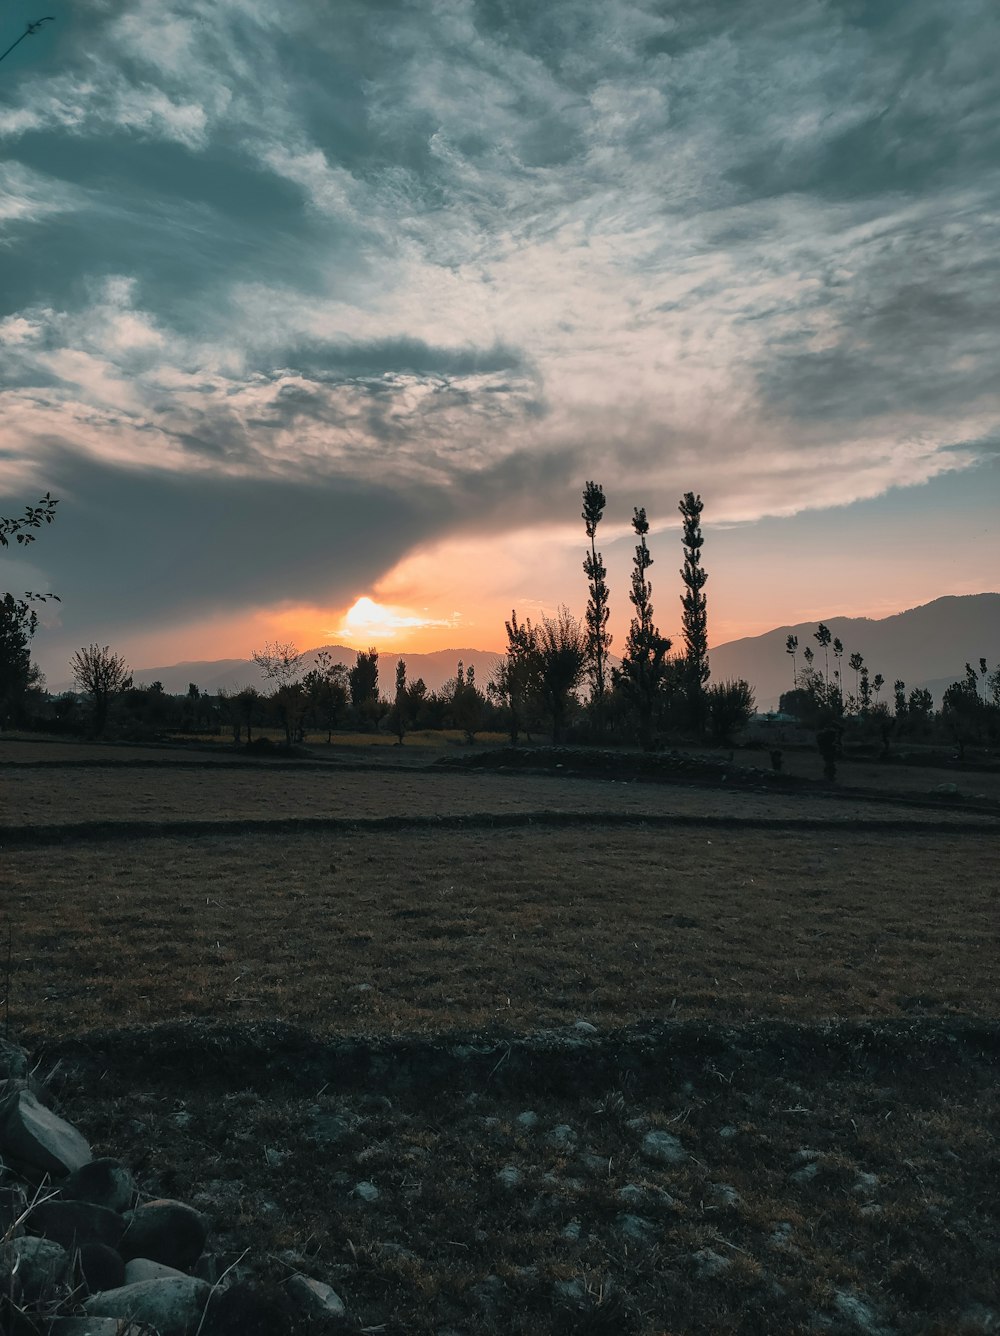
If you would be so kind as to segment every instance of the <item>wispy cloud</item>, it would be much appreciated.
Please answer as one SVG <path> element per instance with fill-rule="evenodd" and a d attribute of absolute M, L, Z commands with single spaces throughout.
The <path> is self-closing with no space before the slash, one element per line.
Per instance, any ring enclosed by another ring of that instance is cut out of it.
<path fill-rule="evenodd" d="M 126 478 L 207 485 L 308 486 L 333 500 L 349 484 L 416 508 L 420 540 L 548 521 L 584 476 L 603 476 L 666 516 L 689 485 L 711 495 L 715 518 L 740 520 L 846 503 L 977 464 L 1000 421 L 996 352 L 1000 132 L 995 61 L 1000 15 L 984 0 L 795 5 L 558 1 L 552 5 L 465 0 L 422 6 L 316 3 L 227 0 L 201 12 L 178 0 L 82 4 L 47 64 L 17 64 L 0 107 L 8 160 L 0 177 L 1 443 L 12 466 L 101 507 L 82 460 Z M 331 564 L 350 558 L 317 516 L 314 542 L 332 544 Z"/>

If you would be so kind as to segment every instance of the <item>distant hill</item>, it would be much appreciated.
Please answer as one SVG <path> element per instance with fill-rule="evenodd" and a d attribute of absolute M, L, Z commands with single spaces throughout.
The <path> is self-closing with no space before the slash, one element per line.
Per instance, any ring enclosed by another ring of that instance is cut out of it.
<path fill-rule="evenodd" d="M 743 677 L 755 687 L 758 710 L 776 708 L 780 694 L 792 687 L 792 661 L 785 648 L 789 633 L 799 638 L 797 665 L 802 669 L 804 648 L 811 646 L 817 657 L 814 666 L 824 669 L 824 653 L 813 638 L 820 620 L 844 643 L 843 669 L 845 690 L 854 690 L 854 674 L 846 664 L 853 652 L 861 653 L 872 677 L 880 672 L 887 683 L 882 699 L 891 698 L 892 684 L 898 677 L 906 683 L 908 691 L 918 686 L 930 689 L 938 705 L 945 687 L 964 675 L 964 664 L 986 657 L 991 672 L 1000 662 L 1000 592 L 963 596 L 948 596 L 883 619 L 834 617 L 777 628 L 762 635 L 729 642 L 709 650 L 713 681 Z M 835 664 L 830 654 L 831 673 Z"/>
<path fill-rule="evenodd" d="M 249 659 L 224 659 L 215 661 L 187 661 L 172 665 L 137 669 L 133 675 L 135 684 L 145 686 L 159 679 L 168 694 L 185 694 L 191 682 L 214 696 L 220 689 L 235 690 L 246 685 L 263 686 L 264 681 L 257 666 Z M 390 695 L 394 687 L 396 662 L 400 656 L 406 660 L 408 681 L 412 682 L 422 677 L 430 690 L 437 691 L 450 678 L 455 676 L 458 662 L 462 661 L 466 668 L 474 664 L 477 680 L 484 686 L 500 657 L 496 652 L 457 648 L 421 654 L 379 651 L 379 684 L 382 695 Z M 327 645 L 304 651 L 303 666 L 311 668 L 320 650 L 328 651 L 334 663 L 341 662 L 351 668 L 355 663 L 358 651 L 341 645 Z M 53 692 L 70 689 L 69 683 L 52 687 Z"/>
<path fill-rule="evenodd" d="M 893 680 L 903 678 L 909 689 L 926 686 L 938 703 L 945 688 L 963 675 L 966 660 L 977 664 L 981 655 L 987 659 L 991 670 L 1000 663 L 1000 593 L 945 597 L 884 619 L 833 617 L 781 628 L 714 647 L 710 651 L 712 679 L 745 678 L 755 687 L 758 710 L 775 708 L 782 693 L 792 686 L 792 661 L 785 651 L 787 636 L 794 633 L 799 639 L 798 668 L 803 667 L 802 652 L 811 645 L 817 655 L 816 665 L 822 669 L 823 654 L 813 638 L 819 620 L 824 620 L 834 636 L 843 640 L 845 689 L 854 690 L 854 674 L 846 665 L 851 653 L 861 653 L 872 676 L 881 672 L 887 683 L 883 698 L 890 696 Z M 138 686 L 159 680 L 169 694 L 184 694 L 193 681 L 202 691 L 234 690 L 247 684 L 264 685 L 258 668 L 248 659 L 189 662 L 139 669 L 133 675 Z M 476 677 L 484 686 L 500 657 L 498 653 L 462 647 L 423 654 L 403 652 L 410 682 L 422 677 L 430 690 L 437 690 L 454 675 L 460 659 L 466 666 L 475 665 Z M 320 646 L 304 652 L 304 664 L 310 668 L 321 649 L 349 667 L 356 661 L 357 650 L 341 645 Z M 398 651 L 382 650 L 379 657 L 380 687 L 383 695 L 391 694 Z M 71 689 L 71 683 L 53 684 L 53 693 Z"/>

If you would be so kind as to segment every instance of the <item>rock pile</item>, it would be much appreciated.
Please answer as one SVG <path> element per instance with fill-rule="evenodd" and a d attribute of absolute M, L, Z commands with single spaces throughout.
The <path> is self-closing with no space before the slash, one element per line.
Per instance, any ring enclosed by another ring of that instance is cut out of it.
<path fill-rule="evenodd" d="M 345 1318 L 344 1304 L 331 1287 L 303 1275 L 292 1276 L 278 1297 L 217 1275 L 216 1259 L 205 1251 L 209 1224 L 201 1213 L 179 1200 L 143 1200 L 129 1169 L 112 1158 L 93 1158 L 89 1144 L 78 1130 L 51 1110 L 48 1090 L 32 1076 L 26 1051 L 0 1039 L 0 1323 L 6 1331 L 12 1313 L 44 1318 L 50 1336 L 118 1336 L 127 1321 L 130 1336 L 217 1336 L 257 1329 L 266 1312 L 268 1333 L 293 1332 L 297 1317 L 316 1331 L 316 1320 Z"/>

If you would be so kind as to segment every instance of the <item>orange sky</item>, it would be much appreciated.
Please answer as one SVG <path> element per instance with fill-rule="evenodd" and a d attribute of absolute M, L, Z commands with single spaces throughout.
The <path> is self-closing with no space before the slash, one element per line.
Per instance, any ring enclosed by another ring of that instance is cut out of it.
<path fill-rule="evenodd" d="M 777 626 L 846 615 L 881 618 L 947 594 L 970 594 L 995 589 L 1000 565 L 1000 540 L 995 523 L 991 473 L 903 491 L 864 504 L 742 524 L 712 524 L 709 509 L 703 518 L 711 644 L 761 634 Z M 504 649 L 504 622 L 515 607 L 520 618 L 553 614 L 561 602 L 581 616 L 588 596 L 582 563 L 585 547 L 582 525 L 545 532 L 533 530 L 500 536 L 446 540 L 407 557 L 369 589 L 357 589 L 352 605 L 326 607 L 294 602 L 133 636 L 123 647 L 133 665 L 164 665 L 186 659 L 244 658 L 269 640 L 292 641 L 302 650 L 328 643 L 363 649 L 373 645 L 386 655 L 453 648 Z M 680 642 L 680 530 L 672 523 L 651 529 L 653 599 L 661 631 Z M 620 653 L 632 611 L 627 597 L 634 538 L 626 525 L 608 523 L 599 531 L 611 590 L 613 649 Z M 963 489 L 966 521 L 961 534 L 954 533 L 954 507 Z"/>

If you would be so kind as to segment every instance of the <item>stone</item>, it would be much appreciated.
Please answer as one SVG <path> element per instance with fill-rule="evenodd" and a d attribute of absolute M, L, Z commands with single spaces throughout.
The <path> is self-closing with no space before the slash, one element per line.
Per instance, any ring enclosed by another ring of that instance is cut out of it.
<path fill-rule="evenodd" d="M 133 1176 L 127 1167 L 112 1158 L 101 1158 L 90 1161 L 69 1175 L 61 1186 L 61 1194 L 63 1198 L 92 1203 L 120 1213 L 131 1207 L 137 1195 L 136 1185 Z"/>
<path fill-rule="evenodd" d="M 576 1306 L 582 1306 L 586 1301 L 588 1296 L 586 1286 L 582 1279 L 575 1278 L 555 1282 L 553 1289 L 556 1299 L 565 1304 Z"/>
<path fill-rule="evenodd" d="M 193 1277 L 185 1277 L 148 1280 L 128 1285 L 90 1297 L 82 1304 L 87 1315 L 120 1319 L 125 1318 L 147 1323 L 156 1330 L 159 1336 L 193 1336 L 199 1325 L 212 1290 L 206 1283 Z"/>
<path fill-rule="evenodd" d="M 380 1195 L 379 1190 L 375 1184 L 369 1181 L 356 1183 L 354 1190 L 355 1195 L 364 1201 L 370 1203 L 378 1200 Z"/>
<path fill-rule="evenodd" d="M 521 1172 L 516 1165 L 508 1164 L 503 1167 L 497 1174 L 498 1181 L 507 1189 L 512 1189 L 516 1187 L 520 1184 L 522 1177 Z"/>
<path fill-rule="evenodd" d="M 652 1130 L 645 1135 L 641 1148 L 644 1158 L 660 1164 L 675 1165 L 682 1163 L 687 1159 L 687 1153 L 677 1137 L 664 1131 Z"/>
<path fill-rule="evenodd" d="M 79 1251 L 79 1268 L 89 1291 L 93 1293 L 118 1288 L 126 1284 L 126 1268 L 119 1254 L 114 1248 L 100 1242 L 92 1242 L 82 1246 Z"/>
<path fill-rule="evenodd" d="M 0 1148 L 33 1168 L 60 1178 L 80 1168 L 92 1159 L 90 1146 L 76 1128 L 46 1108 L 30 1091 L 22 1090 L 9 1103 L 0 1132 Z"/>
<path fill-rule="evenodd" d="M 732 1264 L 730 1259 L 722 1256 L 710 1248 L 704 1248 L 694 1254 L 692 1259 L 699 1279 L 714 1279 L 728 1271 Z"/>
<path fill-rule="evenodd" d="M 548 1135 L 547 1139 L 549 1144 L 559 1149 L 569 1150 L 575 1148 L 577 1140 L 577 1134 L 571 1126 L 566 1124 L 560 1124 L 553 1128 Z"/>
<path fill-rule="evenodd" d="M 843 1291 L 834 1291 L 834 1305 L 839 1317 L 857 1329 L 865 1332 L 876 1333 L 880 1331 L 876 1313 L 871 1304 L 857 1296 Z"/>
<path fill-rule="evenodd" d="M 739 1206 L 741 1202 L 740 1194 L 732 1185 L 725 1183 L 714 1183 L 709 1186 L 709 1191 L 714 1201 L 721 1205 L 735 1207 Z"/>
<path fill-rule="evenodd" d="M 117 1248 L 124 1231 L 124 1221 L 120 1215 L 103 1207 L 84 1202 L 61 1200 L 52 1200 L 39 1203 L 32 1209 L 25 1222 L 28 1232 L 46 1237 L 70 1249 L 90 1243 L 100 1243 L 112 1248 Z"/>
<path fill-rule="evenodd" d="M 632 1214 L 624 1214 L 616 1219 L 616 1228 L 621 1235 L 633 1243 L 648 1245 L 654 1241 L 658 1232 L 654 1223 L 643 1217 Z"/>
<path fill-rule="evenodd" d="M 537 1113 L 532 1110 L 526 1110 L 518 1115 L 516 1121 L 519 1126 L 526 1130 L 532 1130 L 537 1127 L 539 1120 Z"/>
<path fill-rule="evenodd" d="M 342 1299 L 331 1286 L 298 1273 L 287 1280 L 286 1287 L 289 1294 L 296 1303 L 307 1315 L 318 1318 L 331 1317 L 343 1318 L 346 1314 L 346 1309 Z"/>
<path fill-rule="evenodd" d="M 351 1123 L 345 1118 L 335 1113 L 319 1112 L 312 1118 L 307 1134 L 321 1144 L 334 1145 L 345 1141 L 351 1136 L 353 1129 Z"/>
<path fill-rule="evenodd" d="M 182 1202 L 169 1199 L 157 1199 L 141 1205 L 131 1212 L 119 1249 L 125 1262 L 141 1257 L 173 1267 L 183 1272 L 188 1271 L 194 1266 L 203 1250 L 207 1235 L 207 1226 L 204 1217 L 192 1207 Z"/>
<path fill-rule="evenodd" d="M 184 1277 L 185 1273 L 175 1268 L 151 1260 L 147 1258 L 133 1258 L 124 1264 L 124 1284 L 132 1284 L 153 1279 L 173 1278 Z"/>
<path fill-rule="evenodd" d="M 42 1238 L 27 1236 L 15 1239 L 0 1249 L 0 1268 L 13 1276 L 20 1301 L 25 1304 L 35 1304 L 49 1300 L 58 1292 L 67 1278 L 70 1261 L 68 1252 L 56 1242 Z"/>

